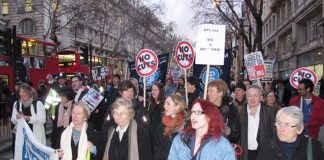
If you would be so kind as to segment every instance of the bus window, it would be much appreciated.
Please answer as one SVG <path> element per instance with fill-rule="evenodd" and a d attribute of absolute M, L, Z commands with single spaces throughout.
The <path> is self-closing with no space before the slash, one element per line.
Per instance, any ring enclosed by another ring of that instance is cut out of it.
<path fill-rule="evenodd" d="M 44 49 L 45 51 L 45 55 L 48 56 L 55 56 L 56 54 L 56 47 L 55 46 L 45 45 Z"/>
<path fill-rule="evenodd" d="M 23 40 L 22 41 L 22 48 L 21 46 L 22 52 L 21 51 L 22 55 L 28 55 L 27 41 Z"/>
<path fill-rule="evenodd" d="M 29 55 L 38 55 L 37 52 L 37 43 L 34 41 L 28 41 Z"/>
<path fill-rule="evenodd" d="M 75 62 L 76 61 L 75 54 L 59 54 L 58 57 L 59 63 L 59 67 L 71 67 Z"/>
<path fill-rule="evenodd" d="M 44 56 L 44 45 L 40 43 L 37 43 L 36 50 L 37 48 L 37 55 Z"/>

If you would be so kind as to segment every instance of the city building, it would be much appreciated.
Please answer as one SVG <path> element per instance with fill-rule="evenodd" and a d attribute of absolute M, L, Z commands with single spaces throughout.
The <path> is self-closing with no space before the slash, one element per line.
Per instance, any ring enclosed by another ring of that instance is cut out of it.
<path fill-rule="evenodd" d="M 320 79 L 323 73 L 324 54 L 323 41 L 323 19 L 324 15 L 323 11 L 324 5 L 324 0 L 269 0 L 264 1 L 263 24 L 263 37 L 264 59 L 275 59 L 274 72 L 276 78 L 289 78 L 291 73 L 296 69 L 302 67 L 306 67 L 314 71 Z"/>

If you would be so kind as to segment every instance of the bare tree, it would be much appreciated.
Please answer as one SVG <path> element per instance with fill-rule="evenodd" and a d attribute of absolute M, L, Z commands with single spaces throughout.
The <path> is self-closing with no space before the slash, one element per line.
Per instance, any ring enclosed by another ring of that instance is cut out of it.
<path fill-rule="evenodd" d="M 194 4 L 196 12 L 193 21 L 195 23 L 224 23 L 228 25 L 230 30 L 238 36 L 242 36 L 247 47 L 249 52 L 257 50 L 263 51 L 262 46 L 262 22 L 261 15 L 262 17 L 263 0 L 244 0 L 244 2 L 240 0 L 235 1 L 231 0 L 214 0 L 213 3 L 209 0 L 192 0 Z M 250 33 L 254 35 L 254 40 L 251 40 L 246 32 L 243 18 L 242 13 L 241 7 L 244 7 L 244 4 L 246 4 L 246 8 L 247 14 L 252 13 L 254 19 L 251 20 L 248 15 L 246 21 L 250 24 L 247 26 L 253 27 L 251 21 L 255 20 L 256 23 L 255 28 L 251 28 L 253 33 Z"/>

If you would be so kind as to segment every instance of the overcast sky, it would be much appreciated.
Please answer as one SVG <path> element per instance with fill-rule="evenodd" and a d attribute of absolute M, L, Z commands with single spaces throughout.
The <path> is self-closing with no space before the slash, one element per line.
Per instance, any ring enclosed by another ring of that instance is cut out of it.
<path fill-rule="evenodd" d="M 163 22 L 168 23 L 174 21 L 177 26 L 175 32 L 178 35 L 183 35 L 183 36 L 187 38 L 185 39 L 193 43 L 195 41 L 196 33 L 196 32 L 191 23 L 191 20 L 194 14 L 191 8 L 191 0 L 164 0 L 165 6 L 164 14 L 163 14 L 161 18 Z M 159 0 L 152 0 L 152 2 L 157 1 Z"/>

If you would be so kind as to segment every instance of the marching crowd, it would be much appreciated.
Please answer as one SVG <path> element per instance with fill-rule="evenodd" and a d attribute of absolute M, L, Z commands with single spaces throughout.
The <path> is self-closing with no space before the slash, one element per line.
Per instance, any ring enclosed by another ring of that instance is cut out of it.
<path fill-rule="evenodd" d="M 15 87 L 15 92 L 10 96 L 12 109 L 11 122 L 15 125 L 18 119 L 24 118 L 32 131 L 42 144 L 46 144 L 45 130 L 46 116 L 47 112 L 44 106 L 47 91 L 51 88 L 59 94 L 60 102 L 55 107 L 53 117 L 53 125 L 51 139 L 51 147 L 56 149 L 58 156 L 64 160 L 84 160 L 88 159 L 119 160 L 233 160 L 324 160 L 322 145 L 317 140 L 319 133 L 320 127 L 324 125 L 324 100 L 312 94 L 314 83 L 308 79 L 300 79 L 297 91 L 287 87 L 284 81 L 275 81 L 261 85 L 252 84 L 249 80 L 239 81 L 228 86 L 226 82 L 220 79 L 208 82 L 207 99 L 203 100 L 203 92 L 196 77 L 187 77 L 187 86 L 183 77 L 177 85 L 173 84 L 173 78 L 168 78 L 165 85 L 160 82 L 154 83 L 151 87 L 149 97 L 145 95 L 136 78 L 122 81 L 120 75 L 114 75 L 111 84 L 107 86 L 102 86 L 95 84 L 88 86 L 83 74 L 75 74 L 70 80 L 71 85 L 67 85 L 67 76 L 63 73 L 59 73 L 57 81 L 49 74 L 47 84 L 43 81 L 37 91 L 28 83 L 16 82 Z M 101 91 L 104 98 L 95 109 L 91 112 L 87 104 L 82 102 L 82 98 L 90 88 Z M 186 96 L 185 87 L 188 93 Z"/>

